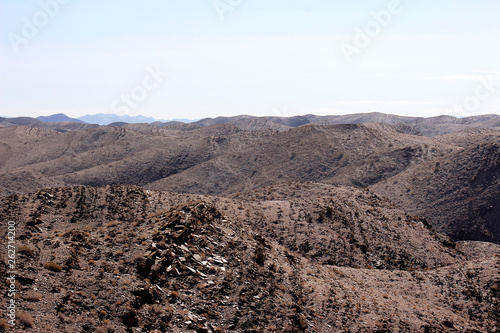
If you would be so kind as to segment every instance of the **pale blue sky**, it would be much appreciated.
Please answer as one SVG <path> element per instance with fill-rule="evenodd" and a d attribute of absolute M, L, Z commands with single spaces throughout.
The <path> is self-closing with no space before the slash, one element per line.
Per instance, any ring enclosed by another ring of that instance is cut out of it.
<path fill-rule="evenodd" d="M 140 114 L 161 119 L 210 117 L 243 114 L 261 115 L 336 114 L 374 111 L 417 116 L 448 114 L 459 116 L 500 112 L 500 42 L 500 0 L 404 0 L 398 1 L 358 0 L 149 0 L 140 2 L 129 0 L 41 0 L 0 0 L 1 43 L 0 48 L 0 116 L 36 116 L 63 112 L 74 117 L 98 113 Z M 357 33 L 371 28 L 368 46 L 354 43 Z M 372 13 L 390 10 L 399 8 L 378 24 Z M 155 71 L 168 72 L 168 76 L 155 80 L 150 73 Z M 346 61 L 346 44 L 357 49 Z M 45 14 L 43 3 L 52 4 L 53 13 Z M 25 27 L 34 23 L 37 34 Z"/>

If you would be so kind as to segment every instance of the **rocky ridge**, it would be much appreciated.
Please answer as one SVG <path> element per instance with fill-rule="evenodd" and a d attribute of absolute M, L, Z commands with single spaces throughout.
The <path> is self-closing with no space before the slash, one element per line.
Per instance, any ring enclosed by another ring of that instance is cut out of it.
<path fill-rule="evenodd" d="M 58 331 L 63 332 L 155 332 L 396 332 L 419 331 L 442 332 L 491 332 L 499 329 L 500 256 L 490 248 L 471 243 L 455 245 L 431 230 L 422 219 L 408 216 L 374 194 L 357 189 L 309 183 L 263 189 L 259 192 L 241 193 L 228 198 L 150 191 L 135 186 L 73 187 L 45 189 L 36 193 L 6 197 L 0 200 L 0 212 L 3 219 L 16 221 L 18 246 L 17 279 L 19 314 L 16 332 Z M 277 237 L 290 221 L 297 218 L 312 226 L 299 232 L 320 238 L 327 231 L 345 229 L 356 241 L 337 249 L 351 255 L 349 260 L 341 262 L 332 254 L 328 260 L 298 246 L 302 241 L 287 243 Z M 400 251 L 405 248 L 403 242 L 391 244 L 393 235 L 390 225 L 406 231 L 407 255 L 421 258 L 402 265 Z M 385 266 L 369 267 L 373 262 L 365 259 L 359 237 L 366 235 L 367 253 L 383 258 Z M 265 227 L 275 223 L 280 210 L 290 216 L 271 229 Z M 426 243 L 414 243 L 417 231 Z M 471 257 L 468 253 L 477 253 L 481 248 L 486 249 L 481 256 Z M 0 270 L 5 274 L 5 257 L 0 259 Z M 310 221 L 300 211 L 312 211 Z M 5 294 L 6 286 L 2 284 L 0 292 Z M 419 250 L 429 252 L 426 259 Z M 1 221 L 2 233 L 7 225 Z M 313 196 L 323 193 L 323 199 Z M 388 228 L 378 228 L 382 222 Z"/>

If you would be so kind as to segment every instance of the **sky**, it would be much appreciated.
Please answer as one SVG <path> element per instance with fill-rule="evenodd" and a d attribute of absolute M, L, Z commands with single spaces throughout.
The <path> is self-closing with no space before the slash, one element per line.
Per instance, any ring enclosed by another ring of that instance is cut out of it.
<path fill-rule="evenodd" d="M 261 116 L 288 116 L 309 114 L 330 115 L 366 112 L 378 112 L 425 117 L 445 114 L 461 117 L 482 114 L 500 114 L 500 19 L 500 0 L 384 0 L 148 0 L 144 1 L 120 0 L 0 0 L 0 116 L 36 116 L 64 113 L 72 117 L 101 113 L 150 116 L 159 119 L 194 119 L 245 114 Z"/>

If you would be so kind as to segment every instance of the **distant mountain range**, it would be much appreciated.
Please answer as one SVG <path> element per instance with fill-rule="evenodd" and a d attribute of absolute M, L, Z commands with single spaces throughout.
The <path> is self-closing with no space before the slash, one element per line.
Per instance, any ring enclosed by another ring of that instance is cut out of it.
<path fill-rule="evenodd" d="M 358 114 L 324 116 L 310 115 L 287 117 L 264 116 L 262 117 L 243 115 L 228 117 L 207 118 L 199 120 L 178 119 L 168 120 L 158 120 L 151 117 L 108 114 L 87 115 L 79 118 L 71 118 L 63 114 L 58 114 L 33 118 L 28 117 L 6 118 L 0 117 L 0 127 L 4 127 L 20 125 L 51 129 L 60 131 L 77 130 L 107 125 L 118 126 L 125 126 L 129 124 L 149 124 L 156 127 L 173 127 L 185 130 L 200 127 L 207 127 L 212 125 L 223 124 L 233 125 L 239 129 L 247 131 L 255 131 L 265 129 L 271 129 L 282 131 L 305 125 L 327 125 L 380 123 L 394 125 L 407 134 L 429 136 L 436 136 L 474 128 L 481 128 L 500 129 L 500 115 L 484 115 L 461 118 L 449 116 L 438 116 L 429 118 L 400 116 L 374 112 Z"/>
<path fill-rule="evenodd" d="M 99 113 L 99 114 L 90 115 L 86 115 L 78 118 L 79 120 L 89 124 L 108 125 L 114 123 L 146 123 L 148 124 L 156 122 L 162 122 L 174 121 L 187 123 L 192 122 L 192 120 L 186 119 L 163 120 L 159 120 L 152 117 L 146 117 L 141 115 L 135 116 L 124 115 L 108 114 Z"/>
<path fill-rule="evenodd" d="M 32 125 L 38 122 L 36 120 L 43 122 L 54 123 L 73 122 L 83 124 L 88 124 L 107 125 L 115 123 L 128 123 L 132 124 L 139 123 L 148 123 L 146 124 L 155 123 L 162 124 L 174 122 L 179 123 L 189 123 L 195 120 L 185 119 L 159 120 L 152 117 L 147 117 L 140 115 L 136 116 L 109 114 L 105 114 L 101 113 L 92 115 L 89 114 L 78 118 L 72 118 L 62 113 L 45 116 L 41 116 L 34 118 L 28 117 L 0 118 L 0 122 L 4 121 L 8 122 L 11 121 L 16 125 Z"/>
<path fill-rule="evenodd" d="M 86 123 L 86 122 L 76 118 L 71 118 L 64 114 L 61 113 L 48 116 L 40 116 L 35 119 L 37 119 L 43 122 L 69 122 Z"/>

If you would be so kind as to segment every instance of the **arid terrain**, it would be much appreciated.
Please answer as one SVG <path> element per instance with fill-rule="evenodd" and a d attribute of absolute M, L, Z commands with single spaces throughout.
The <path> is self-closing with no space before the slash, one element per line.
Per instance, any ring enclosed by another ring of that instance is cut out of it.
<path fill-rule="evenodd" d="M 327 185 L 291 183 L 229 198 L 159 192 L 123 185 L 100 188 L 80 187 L 57 188 L 1 199 L 2 217 L 17 222 L 18 248 L 17 281 L 20 322 L 15 332 L 88 332 L 162 331 L 167 332 L 447 332 L 495 332 L 500 324 L 500 247 L 492 244 L 472 242 L 456 243 L 432 230 L 425 221 L 410 216 L 371 192 L 354 188 Z"/>
<path fill-rule="evenodd" d="M 485 118 L 490 120 L 490 128 L 497 116 L 487 116 L 458 119 L 449 117 L 439 118 L 432 129 L 430 120 L 415 119 L 378 114 L 366 114 L 353 119 L 343 116 L 348 120 L 386 120 L 391 123 L 400 120 L 413 125 L 376 123 L 333 125 L 305 125 L 283 130 L 270 129 L 246 130 L 234 125 L 246 117 L 223 118 L 227 124 L 217 124 L 204 127 L 192 124 L 175 124 L 163 127 L 144 124 L 123 124 L 119 126 L 100 126 L 76 130 L 58 130 L 26 126 L 8 126 L 0 129 L 0 195 L 5 196 L 55 186 L 78 185 L 101 186 L 111 184 L 132 184 L 154 190 L 213 195 L 227 195 L 290 181 L 309 181 L 340 185 L 352 185 L 371 189 L 393 201 L 409 213 L 425 217 L 434 228 L 458 240 L 473 240 L 500 243 L 498 222 L 500 214 L 496 203 L 500 200 L 498 156 L 500 140 L 500 130 L 491 128 L 466 129 L 453 133 L 459 124 L 463 127 L 484 125 Z M 52 126 L 88 126 L 80 123 L 42 123 Z M 427 132 L 449 133 L 436 136 L 423 136 L 423 123 Z M 266 122 L 268 118 L 250 118 L 251 121 Z M 280 122 L 291 123 L 292 119 L 283 118 Z"/>
<path fill-rule="evenodd" d="M 500 328 L 500 136 L 499 116 L 415 118 L 376 114 L 323 117 L 246 117 L 206 119 L 190 124 L 177 123 L 92 125 L 73 122 L 45 122 L 32 118 L 0 118 L 0 202 L 1 234 L 7 235 L 7 221 L 16 222 L 16 279 L 17 325 L 11 330 L 5 321 L 7 308 L 0 309 L 0 328 L 12 332 L 435 332 L 498 332 Z M 0 262 L 1 276 L 7 276 L 7 244 L 3 241 Z M 9 284 L 1 284 L 0 294 L 7 295 Z"/>

